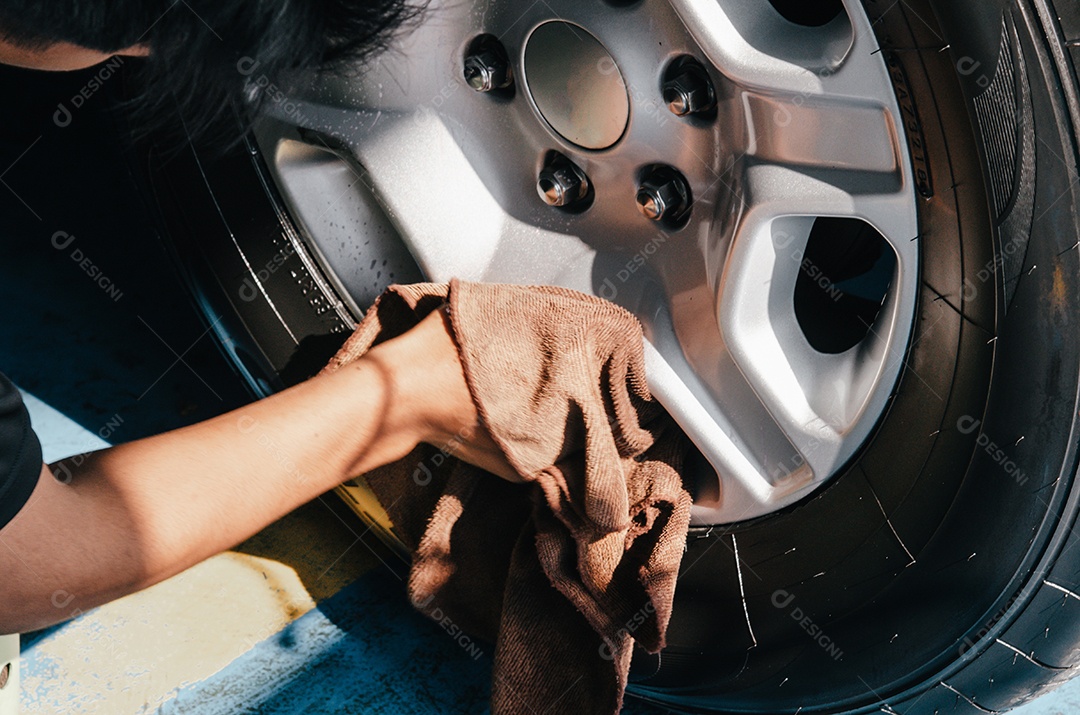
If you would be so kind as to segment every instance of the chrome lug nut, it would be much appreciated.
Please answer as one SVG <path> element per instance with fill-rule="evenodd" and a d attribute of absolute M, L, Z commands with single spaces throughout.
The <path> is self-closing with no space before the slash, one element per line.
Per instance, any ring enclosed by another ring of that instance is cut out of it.
<path fill-rule="evenodd" d="M 470 87 L 479 92 L 488 92 L 509 87 L 513 80 L 511 70 L 507 61 L 492 50 L 482 50 L 466 57 L 464 64 L 464 78 Z"/>
<path fill-rule="evenodd" d="M 641 214 L 652 221 L 672 223 L 678 223 L 687 215 L 690 205 L 689 191 L 685 181 L 678 173 L 670 169 L 659 169 L 647 176 L 642 182 L 636 196 L 636 203 Z"/>
<path fill-rule="evenodd" d="M 587 195 L 589 187 L 588 180 L 584 173 L 575 165 L 568 161 L 552 162 L 540 172 L 536 186 L 538 194 L 544 202 L 551 206 L 558 207 L 568 206 L 582 199 Z"/>
<path fill-rule="evenodd" d="M 703 69 L 695 65 L 690 65 L 670 79 L 664 82 L 662 89 L 663 98 L 670 111 L 677 116 L 684 116 L 703 113 L 709 111 L 714 108 L 716 104 L 715 92 L 707 75 Z"/>

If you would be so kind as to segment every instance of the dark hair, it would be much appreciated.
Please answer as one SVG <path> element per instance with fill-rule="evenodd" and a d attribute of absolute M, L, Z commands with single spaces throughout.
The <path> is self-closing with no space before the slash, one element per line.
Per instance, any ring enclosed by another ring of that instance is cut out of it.
<path fill-rule="evenodd" d="M 237 110 L 249 118 L 268 98 L 253 81 L 259 77 L 281 86 L 300 71 L 317 68 L 334 69 L 362 61 L 385 48 L 395 29 L 418 18 L 424 4 L 410 0 L 0 0 L 0 38 L 28 49 L 42 49 L 58 42 L 67 42 L 103 52 L 116 52 L 134 45 L 147 44 L 151 53 L 136 78 L 140 91 L 134 106 L 144 125 L 156 127 L 179 113 L 189 134 L 201 135 L 226 113 Z"/>

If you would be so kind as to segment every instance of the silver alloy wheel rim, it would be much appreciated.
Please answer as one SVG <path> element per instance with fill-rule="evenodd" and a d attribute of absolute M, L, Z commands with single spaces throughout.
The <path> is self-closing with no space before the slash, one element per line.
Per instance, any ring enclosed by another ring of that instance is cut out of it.
<path fill-rule="evenodd" d="M 266 91 L 272 117 L 257 129 L 258 144 L 299 228 L 357 316 L 379 288 L 360 264 L 382 265 L 398 282 L 426 278 L 561 285 L 598 295 L 632 310 L 643 322 L 650 387 L 716 470 L 698 479 L 694 522 L 724 525 L 768 514 L 798 501 L 826 482 L 856 454 L 883 413 L 904 361 L 917 305 L 919 260 L 916 184 L 892 79 L 862 6 L 855 0 L 845 0 L 845 12 L 823 27 L 809 28 L 788 23 L 768 3 L 751 0 L 676 0 L 619 6 L 569 1 L 432 3 L 425 22 L 355 78 L 324 78 L 289 98 L 253 72 L 252 91 Z M 864 341 L 836 356 L 814 351 L 797 323 L 791 298 L 811 228 L 816 217 L 854 217 L 876 228 L 895 254 L 895 273 L 879 314 Z M 538 109 L 521 68 L 531 33 L 555 19 L 586 29 L 611 55 L 595 63 L 597 73 L 621 72 L 630 104 L 629 122 L 620 139 L 604 150 L 584 150 L 552 129 Z M 646 220 L 634 207 L 640 173 L 650 164 L 672 165 L 687 178 L 695 203 L 688 223 L 676 231 Z M 685 55 L 705 65 L 717 89 L 716 119 L 676 117 L 665 106 L 661 91 L 664 68 Z M 461 75 L 466 46 L 482 32 L 496 36 L 509 51 L 515 83 L 511 97 L 474 93 Z M 575 214 L 547 206 L 536 197 L 536 176 L 554 150 L 582 168 L 596 194 L 589 209 Z"/>

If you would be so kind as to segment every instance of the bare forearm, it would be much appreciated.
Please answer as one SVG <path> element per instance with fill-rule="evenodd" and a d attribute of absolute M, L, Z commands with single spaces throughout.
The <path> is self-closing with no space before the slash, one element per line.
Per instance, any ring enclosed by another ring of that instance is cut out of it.
<path fill-rule="evenodd" d="M 351 365 L 239 410 L 183 429 L 68 460 L 43 471 L 31 500 L 10 524 L 0 530 L 0 634 L 35 629 L 155 583 L 240 542 L 293 509 L 347 479 L 403 457 L 421 441 L 442 445 L 452 438 L 460 457 L 511 480 L 521 480 L 478 421 L 445 313 L 436 311 L 407 333 L 378 346 Z"/>
<path fill-rule="evenodd" d="M 30 502 L 0 534 L 0 601 L 4 606 L 0 631 L 25 631 L 59 620 L 76 607 L 83 610 L 163 579 L 245 539 L 284 514 L 354 475 L 402 457 L 423 437 L 409 419 L 410 404 L 378 358 L 359 361 L 339 371 L 212 420 L 54 465 L 59 481 L 45 470 Z M 51 606 L 57 592 L 63 592 L 64 613 Z"/>

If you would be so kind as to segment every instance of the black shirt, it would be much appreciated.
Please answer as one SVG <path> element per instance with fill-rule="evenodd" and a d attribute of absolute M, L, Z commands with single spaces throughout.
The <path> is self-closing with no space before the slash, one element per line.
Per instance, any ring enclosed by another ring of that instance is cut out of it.
<path fill-rule="evenodd" d="M 18 390 L 4 375 L 0 373 L 0 528 L 7 524 L 25 505 L 37 483 L 42 464 L 42 453 L 40 443 L 31 427 L 29 415 Z"/>

